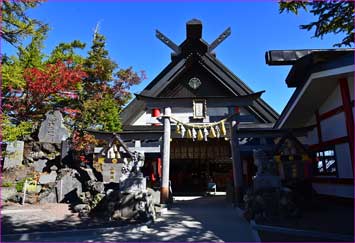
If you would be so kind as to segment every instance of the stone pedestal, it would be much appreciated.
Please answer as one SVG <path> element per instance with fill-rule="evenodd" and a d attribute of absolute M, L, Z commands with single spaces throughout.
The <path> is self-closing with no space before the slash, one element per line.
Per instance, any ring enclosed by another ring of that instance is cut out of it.
<path fill-rule="evenodd" d="M 280 177 L 276 175 L 276 166 L 275 161 L 271 160 L 267 154 L 262 150 L 254 150 L 254 162 L 257 167 L 257 171 L 256 175 L 253 180 L 254 190 L 255 192 L 260 190 L 267 189 L 280 188 L 281 186 L 281 182 Z"/>

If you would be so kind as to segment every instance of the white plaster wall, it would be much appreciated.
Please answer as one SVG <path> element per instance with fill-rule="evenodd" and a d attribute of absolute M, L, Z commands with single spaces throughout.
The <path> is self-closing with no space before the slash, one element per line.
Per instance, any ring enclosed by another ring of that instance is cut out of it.
<path fill-rule="evenodd" d="M 320 194 L 327 195 L 342 197 L 349 198 L 354 198 L 354 187 L 351 185 L 344 185 L 328 184 L 316 183 L 312 183 L 312 185 L 315 191 Z"/>
<path fill-rule="evenodd" d="M 319 110 L 319 114 L 321 114 L 338 107 L 342 105 L 342 99 L 339 84 L 336 87 L 326 100 L 320 107 Z"/>
<path fill-rule="evenodd" d="M 317 129 L 316 127 L 314 128 L 309 132 L 308 132 L 307 136 L 308 135 L 306 139 L 305 140 L 306 144 L 310 145 L 317 144 L 318 144 L 318 138 Z"/>
<path fill-rule="evenodd" d="M 338 174 L 339 178 L 353 178 L 353 173 L 351 157 L 349 145 L 348 143 L 342 143 L 344 144 L 339 144 L 335 146 L 336 159 L 337 165 Z"/>
<path fill-rule="evenodd" d="M 132 125 L 147 125 L 147 122 L 150 118 L 151 120 L 151 113 L 144 112 L 136 121 L 134 121 Z"/>
<path fill-rule="evenodd" d="M 189 117 L 191 117 L 193 116 L 193 112 L 192 107 L 190 108 L 177 108 L 173 107 L 171 113 L 172 111 L 172 116 L 176 118 L 177 119 L 182 122 L 187 123 L 189 122 Z"/>
<path fill-rule="evenodd" d="M 306 137 L 304 138 L 303 143 L 306 144 L 310 145 L 317 144 L 318 142 L 317 128 L 315 126 L 315 128 L 308 132 Z M 316 122 L 315 115 L 313 115 L 305 125 L 306 126 L 311 126 L 316 124 Z"/>
<path fill-rule="evenodd" d="M 212 108 L 208 108 L 207 111 L 207 115 L 210 116 L 227 116 L 228 114 L 228 109 L 223 107 L 214 107 Z"/>
<path fill-rule="evenodd" d="M 323 141 L 327 141 L 341 137 L 347 136 L 347 132 L 345 120 L 345 116 L 344 111 L 333 116 L 321 121 L 320 126 L 321 124 L 321 128 L 322 136 Z"/>

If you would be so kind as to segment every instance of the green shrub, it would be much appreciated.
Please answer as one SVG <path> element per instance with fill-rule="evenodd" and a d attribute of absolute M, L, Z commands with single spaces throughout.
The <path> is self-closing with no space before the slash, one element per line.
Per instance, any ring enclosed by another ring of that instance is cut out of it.
<path fill-rule="evenodd" d="M 23 178 L 23 179 L 17 182 L 15 187 L 17 191 L 18 192 L 22 192 L 23 190 L 24 184 L 26 180 L 27 179 L 29 178 Z"/>
<path fill-rule="evenodd" d="M 8 181 L 6 181 L 2 183 L 2 187 L 13 187 L 13 183 Z"/>

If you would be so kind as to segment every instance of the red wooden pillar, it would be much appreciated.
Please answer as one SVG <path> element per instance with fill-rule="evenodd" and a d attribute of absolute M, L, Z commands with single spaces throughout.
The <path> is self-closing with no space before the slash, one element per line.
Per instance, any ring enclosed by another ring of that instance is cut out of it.
<path fill-rule="evenodd" d="M 349 141 L 351 156 L 353 168 L 354 170 L 354 123 L 351 100 L 350 92 L 347 79 L 342 77 L 339 81 L 340 88 L 342 99 L 344 110 L 346 121 L 346 125 Z"/>
<path fill-rule="evenodd" d="M 157 164 L 157 172 L 160 179 L 162 175 L 162 170 L 161 172 L 162 167 L 161 158 L 157 158 L 157 162 L 156 160 Z"/>

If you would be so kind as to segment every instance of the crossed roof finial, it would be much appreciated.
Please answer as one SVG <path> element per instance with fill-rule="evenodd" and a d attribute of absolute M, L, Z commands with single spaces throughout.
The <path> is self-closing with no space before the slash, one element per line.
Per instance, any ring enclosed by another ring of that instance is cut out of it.
<path fill-rule="evenodd" d="M 197 39 L 201 39 L 202 37 L 202 23 L 200 20 L 196 19 L 192 19 L 186 23 L 186 31 L 187 39 L 195 40 Z M 176 55 L 180 54 L 181 50 L 180 46 L 175 43 L 158 30 L 156 30 L 156 37 L 173 50 Z M 208 46 L 208 52 L 210 52 L 213 50 L 228 37 L 231 33 L 231 29 L 229 26 L 225 31 L 218 36 L 211 44 L 207 44 Z"/>

